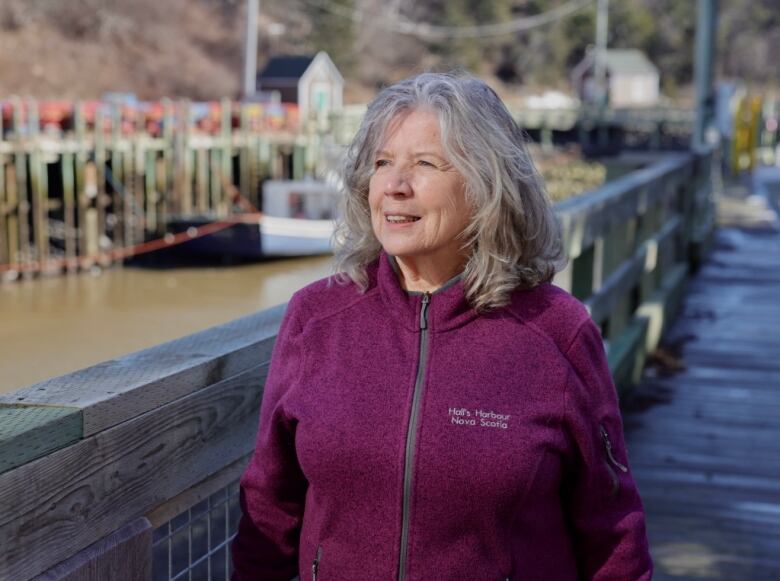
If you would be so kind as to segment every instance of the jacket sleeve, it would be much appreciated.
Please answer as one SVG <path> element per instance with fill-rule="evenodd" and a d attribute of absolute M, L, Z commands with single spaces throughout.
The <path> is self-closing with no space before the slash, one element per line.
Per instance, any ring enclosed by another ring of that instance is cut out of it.
<path fill-rule="evenodd" d="M 572 367 L 564 398 L 564 428 L 570 444 L 562 491 L 562 498 L 572 531 L 573 542 L 581 579 L 596 581 L 649 581 L 653 573 L 646 532 L 644 512 L 637 488 L 629 468 L 617 395 L 606 358 L 600 332 L 592 320 L 588 317 L 580 326 L 566 353 Z"/>
<path fill-rule="evenodd" d="M 303 354 L 300 318 L 294 296 L 286 310 L 274 348 L 261 404 L 259 425 L 254 453 L 240 481 L 240 502 L 242 513 L 237 534 L 232 543 L 231 548 L 234 570 L 231 581 L 288 581 L 298 574 L 298 549 L 307 483 L 298 463 L 294 445 L 296 422 L 285 413 L 285 397 L 289 390 L 299 379 Z"/>

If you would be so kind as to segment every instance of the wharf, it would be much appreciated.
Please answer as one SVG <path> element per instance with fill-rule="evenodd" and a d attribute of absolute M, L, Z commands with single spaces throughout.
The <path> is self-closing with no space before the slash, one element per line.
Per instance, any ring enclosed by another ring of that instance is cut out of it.
<path fill-rule="evenodd" d="M 690 278 L 682 307 L 666 338 L 667 347 L 685 367 L 667 378 L 650 367 L 625 405 L 624 422 L 631 466 L 647 512 L 649 536 L 656 569 L 654 580 L 719 579 L 760 581 L 780 578 L 780 415 L 780 227 L 775 211 L 780 187 L 780 169 L 774 168 L 756 172 L 757 182 L 726 187 L 717 204 L 720 228 L 716 231 L 712 252 L 698 273 Z"/>

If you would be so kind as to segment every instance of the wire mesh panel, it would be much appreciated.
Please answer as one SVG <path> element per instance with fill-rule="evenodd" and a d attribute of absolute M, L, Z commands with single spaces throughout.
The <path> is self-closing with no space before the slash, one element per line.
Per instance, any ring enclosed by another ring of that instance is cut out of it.
<path fill-rule="evenodd" d="M 236 532 L 240 515 L 240 509 L 238 499 L 238 479 L 224 488 L 186 510 L 155 530 L 153 538 L 153 581 L 228 581 L 232 572 L 232 563 L 230 559 L 229 544 Z"/>

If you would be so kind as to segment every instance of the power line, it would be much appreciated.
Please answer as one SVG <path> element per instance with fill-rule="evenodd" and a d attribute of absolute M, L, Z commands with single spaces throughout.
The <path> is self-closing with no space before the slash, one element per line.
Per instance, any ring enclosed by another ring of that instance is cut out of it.
<path fill-rule="evenodd" d="M 594 0 L 572 0 L 545 12 L 531 16 L 517 18 L 504 22 L 478 25 L 458 26 L 444 26 L 426 23 L 415 23 L 399 16 L 395 19 L 383 19 L 381 14 L 374 14 L 361 10 L 353 10 L 335 2 L 324 0 L 305 0 L 308 4 L 325 10 L 334 15 L 352 20 L 357 23 L 369 22 L 371 26 L 382 28 L 388 31 L 418 37 L 427 40 L 438 40 L 495 37 L 513 34 L 548 24 L 566 17 L 592 4 Z"/>

